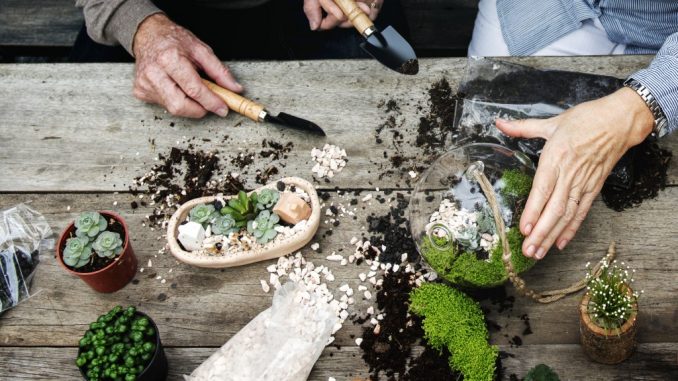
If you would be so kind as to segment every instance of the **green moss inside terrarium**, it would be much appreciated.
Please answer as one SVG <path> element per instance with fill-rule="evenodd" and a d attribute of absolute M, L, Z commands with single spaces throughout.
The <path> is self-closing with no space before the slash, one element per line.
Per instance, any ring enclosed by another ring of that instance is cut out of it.
<path fill-rule="evenodd" d="M 490 381 L 494 379 L 495 370 L 498 351 L 497 347 L 489 345 L 488 340 L 489 335 L 485 323 L 483 313 L 478 303 L 459 290 L 440 284 L 424 284 L 412 292 L 410 296 L 410 310 L 415 314 L 423 317 L 422 325 L 427 342 L 436 349 L 441 350 L 446 347 L 451 354 L 449 360 L 451 368 L 460 371 L 463 375 L 465 380 L 474 381 Z"/>
<path fill-rule="evenodd" d="M 451 283 L 469 287 L 493 287 L 503 284 L 508 278 L 502 259 L 502 245 L 498 244 L 494 247 L 487 260 L 477 258 L 476 253 L 469 251 L 458 253 L 454 245 L 449 245 L 449 248 L 439 248 L 444 245 L 434 245 L 429 237 L 425 237 L 422 242 L 421 251 L 426 261 L 437 273 L 439 277 Z M 507 237 L 511 251 L 511 259 L 517 274 L 532 267 L 536 262 L 522 254 L 521 247 L 524 238 L 516 227 L 507 230 Z"/>
<path fill-rule="evenodd" d="M 532 186 L 532 177 L 516 169 L 511 169 L 503 172 L 501 179 L 503 180 L 504 186 L 501 191 L 502 194 L 506 196 L 511 196 L 517 198 L 528 196 Z"/>

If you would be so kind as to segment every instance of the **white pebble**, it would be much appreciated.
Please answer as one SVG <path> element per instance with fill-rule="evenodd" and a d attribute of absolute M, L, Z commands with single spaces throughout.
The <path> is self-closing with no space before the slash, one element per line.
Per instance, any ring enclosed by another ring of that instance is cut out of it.
<path fill-rule="evenodd" d="M 359 346 L 360 346 L 363 340 L 362 338 L 356 338 L 355 341 L 356 345 Z"/>
<path fill-rule="evenodd" d="M 372 295 L 370 291 L 368 290 L 369 291 L 365 291 L 364 294 L 365 299 L 371 299 L 372 297 Z"/>
<path fill-rule="evenodd" d="M 270 289 L 269 285 L 264 280 L 260 280 L 261 285 L 262 289 L 265 293 L 268 293 Z"/>

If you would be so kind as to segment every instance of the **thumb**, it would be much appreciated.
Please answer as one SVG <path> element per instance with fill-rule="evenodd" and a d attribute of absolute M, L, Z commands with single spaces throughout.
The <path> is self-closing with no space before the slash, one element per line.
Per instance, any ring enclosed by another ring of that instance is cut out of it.
<path fill-rule="evenodd" d="M 496 119 L 495 123 L 497 128 L 503 133 L 511 137 L 524 138 L 539 138 L 548 139 L 551 135 L 552 132 L 546 119 L 533 119 L 513 120 L 511 121 L 503 119 Z"/>

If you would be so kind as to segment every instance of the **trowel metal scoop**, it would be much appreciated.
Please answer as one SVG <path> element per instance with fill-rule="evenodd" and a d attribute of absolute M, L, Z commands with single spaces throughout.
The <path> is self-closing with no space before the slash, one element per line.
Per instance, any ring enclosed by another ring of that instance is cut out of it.
<path fill-rule="evenodd" d="M 404 74 L 413 75 L 418 73 L 418 61 L 415 52 L 411 46 L 395 29 L 389 26 L 380 32 L 367 15 L 359 8 L 354 0 L 333 0 L 341 9 L 353 26 L 365 37 L 365 41 L 360 44 L 363 49 L 373 57 L 384 65 L 400 73 Z"/>

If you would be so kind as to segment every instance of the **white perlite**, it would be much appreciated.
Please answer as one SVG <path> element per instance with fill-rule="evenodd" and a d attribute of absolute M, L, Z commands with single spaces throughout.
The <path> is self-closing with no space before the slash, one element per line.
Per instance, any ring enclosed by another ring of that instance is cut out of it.
<path fill-rule="evenodd" d="M 461 238 L 467 230 L 478 231 L 478 226 L 477 221 L 479 216 L 479 212 L 473 211 L 469 211 L 466 209 L 458 209 L 455 203 L 448 199 L 443 199 L 437 211 L 433 212 L 425 229 L 430 234 L 436 235 L 441 238 L 445 238 L 447 233 L 442 229 L 436 229 L 435 227 L 441 224 L 445 226 L 455 240 Z M 476 244 L 487 252 L 491 252 L 494 247 L 499 243 L 499 237 L 496 233 L 492 235 L 485 233 L 480 235 L 479 240 Z"/>
<path fill-rule="evenodd" d="M 314 162 L 316 163 L 312 169 L 312 172 L 321 178 L 331 178 L 345 167 L 347 154 L 345 150 L 333 145 L 325 144 L 322 149 L 313 148 L 311 152 L 311 156 Z"/>

